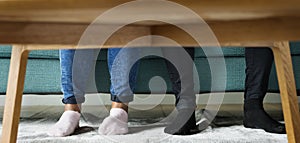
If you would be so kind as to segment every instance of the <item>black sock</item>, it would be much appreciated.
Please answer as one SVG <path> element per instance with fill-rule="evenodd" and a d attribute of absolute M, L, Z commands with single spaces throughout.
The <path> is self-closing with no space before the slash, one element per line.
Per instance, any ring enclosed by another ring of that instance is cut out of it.
<path fill-rule="evenodd" d="M 164 130 L 164 132 L 169 134 L 176 135 L 189 135 L 193 134 L 198 133 L 200 132 L 197 127 L 196 124 L 195 113 L 194 109 L 181 109 L 183 110 L 179 110 L 177 115 L 176 117 L 171 124 L 167 126 Z"/>
<path fill-rule="evenodd" d="M 267 132 L 273 133 L 286 134 L 285 125 L 275 120 L 266 113 L 263 107 L 262 101 L 254 99 L 250 99 L 250 100 L 245 101 L 244 106 L 244 126 L 248 128 L 253 128 L 262 129 L 266 131 Z"/>

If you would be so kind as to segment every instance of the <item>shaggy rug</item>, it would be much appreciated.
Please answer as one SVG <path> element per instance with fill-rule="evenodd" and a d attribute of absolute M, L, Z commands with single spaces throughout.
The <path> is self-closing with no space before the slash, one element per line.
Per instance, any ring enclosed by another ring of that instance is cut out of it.
<path fill-rule="evenodd" d="M 130 117 L 129 124 L 129 133 L 126 135 L 114 135 L 106 136 L 97 134 L 97 130 L 104 117 L 97 117 L 91 114 L 85 114 L 80 122 L 81 128 L 76 131 L 73 135 L 66 137 L 51 137 L 47 136 L 46 132 L 57 120 L 58 115 L 53 118 L 48 117 L 46 118 L 22 118 L 19 125 L 18 142 L 21 143 L 158 143 L 162 142 L 165 143 L 287 143 L 287 135 L 271 134 L 259 129 L 250 129 L 244 128 L 241 124 L 241 118 L 233 117 L 230 118 L 217 116 L 212 125 L 200 133 L 194 135 L 184 136 L 174 136 L 163 133 L 163 130 L 166 124 L 165 122 L 158 122 L 164 119 L 161 117 L 157 117 L 153 118 L 147 117 L 140 118 Z"/>

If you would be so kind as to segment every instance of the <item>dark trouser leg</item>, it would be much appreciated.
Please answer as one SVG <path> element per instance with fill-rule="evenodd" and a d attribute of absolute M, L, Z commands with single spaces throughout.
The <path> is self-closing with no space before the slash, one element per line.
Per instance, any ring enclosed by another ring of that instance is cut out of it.
<path fill-rule="evenodd" d="M 252 99 L 256 99 L 261 101 L 262 102 L 264 98 L 268 88 L 269 74 L 270 76 L 271 67 L 273 63 L 273 54 L 271 49 L 269 48 L 246 48 L 245 50 L 246 64 L 246 72 L 245 89 L 244 100 L 246 101 Z"/>
<path fill-rule="evenodd" d="M 258 128 L 263 129 L 268 132 L 277 133 L 285 133 L 285 129 L 283 124 L 281 124 L 273 119 L 264 111 L 263 106 L 263 100 L 267 91 L 268 87 L 269 76 L 271 68 L 273 61 L 273 54 L 271 49 L 267 48 L 246 48 L 245 52 L 246 64 L 246 78 L 245 83 L 244 106 L 244 126 L 251 128 Z"/>
<path fill-rule="evenodd" d="M 199 131 L 192 132 L 196 127 L 195 112 L 194 112 L 196 105 L 193 78 L 193 66 L 194 52 L 194 48 L 185 49 L 188 54 L 192 60 L 190 61 L 185 61 L 183 57 L 188 55 L 182 53 L 182 52 L 170 49 L 168 50 L 163 50 L 164 55 L 167 57 L 174 57 L 176 60 L 176 64 L 166 60 L 166 64 L 171 82 L 172 82 L 172 88 L 175 95 L 176 101 L 176 107 L 178 111 L 178 115 L 177 116 L 172 123 L 172 124 L 165 128 L 165 132 L 171 134 L 183 135 L 192 134 Z M 183 72 L 179 72 L 180 69 Z M 184 82 L 180 81 L 184 79 Z"/>
<path fill-rule="evenodd" d="M 176 107 L 177 109 L 192 108 L 194 109 L 196 107 L 195 100 L 194 84 L 193 79 L 193 63 L 190 63 L 186 61 L 180 61 L 178 66 L 181 66 L 186 69 L 188 69 L 181 73 L 183 74 L 179 76 L 179 73 L 175 66 L 169 61 L 165 60 L 170 79 L 172 83 L 172 89 L 176 99 Z M 194 59 L 194 48 L 186 48 L 185 50 L 191 58 L 193 61 Z M 177 54 L 171 54 L 177 57 L 176 58 L 180 59 L 184 55 L 180 53 L 175 53 Z M 181 85 L 182 83 L 180 78 L 184 79 L 189 82 L 185 85 Z M 166 54 L 168 53 L 164 53 L 164 55 Z"/>

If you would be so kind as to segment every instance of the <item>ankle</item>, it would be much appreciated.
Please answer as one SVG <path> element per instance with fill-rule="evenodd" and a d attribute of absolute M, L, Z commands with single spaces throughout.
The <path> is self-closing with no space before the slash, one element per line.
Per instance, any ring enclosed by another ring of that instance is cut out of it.
<path fill-rule="evenodd" d="M 64 111 L 75 111 L 80 113 L 81 111 L 81 104 L 65 104 Z"/>
<path fill-rule="evenodd" d="M 126 112 L 128 113 L 128 103 L 116 102 L 112 102 L 112 110 L 114 108 L 118 108 L 122 109 Z"/>

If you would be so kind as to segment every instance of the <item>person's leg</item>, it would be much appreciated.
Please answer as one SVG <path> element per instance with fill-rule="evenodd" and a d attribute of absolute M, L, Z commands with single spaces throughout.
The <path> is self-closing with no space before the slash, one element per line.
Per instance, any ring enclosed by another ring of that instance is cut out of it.
<path fill-rule="evenodd" d="M 176 108 L 178 112 L 177 116 L 172 123 L 165 128 L 165 133 L 180 135 L 187 135 L 199 132 L 198 131 L 196 125 L 195 113 L 196 103 L 196 99 L 194 90 L 193 71 L 194 48 L 188 48 L 184 50 L 189 54 L 187 54 L 191 60 L 189 61 L 185 60 L 184 56 L 187 55 L 179 51 L 165 48 L 167 49 L 163 49 L 163 55 L 170 58 L 174 59 L 173 63 L 170 61 L 165 60 L 171 82 L 172 82 L 172 89 L 176 99 Z M 183 71 L 179 74 L 178 70 Z M 183 84 L 182 80 L 187 81 Z M 178 66 L 177 68 L 174 66 Z"/>
<path fill-rule="evenodd" d="M 111 90 L 112 109 L 110 111 L 110 115 L 104 119 L 102 123 L 99 128 L 99 134 L 110 135 L 126 134 L 128 131 L 128 124 L 127 126 L 128 118 L 128 103 L 133 100 L 133 93 L 135 86 L 136 79 L 138 66 L 139 62 L 135 64 L 135 59 L 137 59 L 139 54 L 139 50 L 135 48 L 128 49 L 108 49 L 108 65 L 111 78 L 111 87 L 110 92 Z"/>
<path fill-rule="evenodd" d="M 61 76 L 61 84 L 62 90 L 64 97 L 62 101 L 65 105 L 65 111 L 62 115 L 57 123 L 48 131 L 48 135 L 53 136 L 67 136 L 73 133 L 79 125 L 81 105 L 85 100 L 84 93 L 85 95 L 85 87 L 87 80 L 87 76 L 89 76 L 88 72 L 90 71 L 92 63 L 94 51 L 92 50 L 79 51 L 76 55 L 76 59 L 74 61 L 75 50 L 59 50 L 60 54 Z"/>
<path fill-rule="evenodd" d="M 285 133 L 285 126 L 272 118 L 266 113 L 263 107 L 263 100 L 267 92 L 270 72 L 273 61 L 273 54 L 270 48 L 245 48 L 246 70 L 245 88 L 244 99 L 244 126 L 250 128 L 258 128 L 263 129 L 268 132 L 277 133 Z"/>

